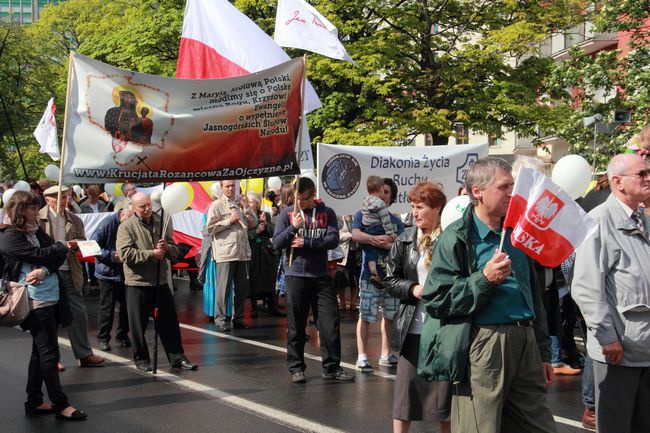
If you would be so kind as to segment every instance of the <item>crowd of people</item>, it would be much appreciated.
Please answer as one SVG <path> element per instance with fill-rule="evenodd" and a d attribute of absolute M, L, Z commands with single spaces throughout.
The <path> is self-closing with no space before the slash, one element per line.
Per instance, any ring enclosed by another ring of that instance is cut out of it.
<path fill-rule="evenodd" d="M 204 293 L 204 310 L 219 333 L 245 328 L 244 307 L 249 298 L 253 320 L 264 306 L 269 314 L 287 317 L 287 368 L 292 384 L 305 384 L 305 346 L 310 319 L 318 331 L 324 379 L 353 383 L 356 375 L 341 368 L 340 311 L 358 309 L 356 370 L 362 374 L 372 373 L 376 365 L 395 368 L 393 432 L 407 432 L 412 421 L 436 422 L 441 432 L 553 432 L 557 430 L 546 399 L 555 374 L 583 374 L 583 425 L 604 432 L 650 432 L 650 326 L 650 221 L 644 207 L 650 203 L 650 167 L 643 149 L 636 154 L 618 155 L 609 162 L 606 180 L 600 180 L 593 196 L 584 198 L 600 229 L 556 270 L 543 268 L 510 243 L 510 228 L 503 233 L 503 219 L 509 207 L 516 171 L 502 159 L 489 157 L 477 161 L 467 173 L 464 189 L 471 202 L 460 219 L 441 230 L 441 214 L 448 198 L 440 185 L 422 180 L 407 192 L 411 210 L 407 223 L 389 210 L 399 193 L 393 180 L 370 175 L 367 180 L 368 196 L 354 215 L 339 215 L 316 195 L 316 184 L 306 176 L 266 195 L 273 207 L 264 209 L 260 193 L 239 194 L 236 181 L 224 180 L 205 215 L 198 277 Z M 100 351 L 111 351 L 111 333 L 117 312 L 116 345 L 132 348 L 135 366 L 144 373 L 153 370 L 145 333 L 152 316 L 172 369 L 195 370 L 199 367 L 185 357 L 169 272 L 170 262 L 185 257 L 187 250 L 172 240 L 172 225 L 155 212 L 151 198 L 131 183 L 122 184 L 125 199 L 115 206 L 96 185 L 88 185 L 83 203 L 71 199 L 71 190 L 60 187 L 34 188 L 32 193 L 17 191 L 5 205 L 0 233 L 0 254 L 5 284 L 26 284 L 32 310 L 22 326 L 34 339 L 28 372 L 26 415 L 54 414 L 65 420 L 83 420 L 88 415 L 68 403 L 59 379 L 58 325 L 66 328 L 79 367 L 101 366 L 104 359 L 92 352 L 82 287 L 91 272 L 100 288 L 97 338 Z M 111 212 L 115 213 L 102 221 L 92 237 L 102 249 L 92 269 L 79 262 L 77 241 L 84 239 L 84 227 L 76 212 Z M 382 337 L 379 348 L 370 348 L 369 329 L 377 322 Z M 587 354 L 580 352 L 573 337 L 574 332 L 585 333 Z M 46 387 L 50 403 L 43 401 L 42 382 Z"/>

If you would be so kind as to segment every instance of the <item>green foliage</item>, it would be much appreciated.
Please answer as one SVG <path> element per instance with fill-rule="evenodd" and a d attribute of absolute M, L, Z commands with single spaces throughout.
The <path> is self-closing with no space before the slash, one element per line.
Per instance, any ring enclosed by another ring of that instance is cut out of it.
<path fill-rule="evenodd" d="M 594 128 L 584 128 L 582 118 L 598 113 L 603 116 L 603 123 L 612 122 L 614 110 L 627 110 L 632 112 L 632 123 L 624 125 L 619 125 L 612 134 L 596 133 L 596 158 L 598 169 L 604 170 L 609 159 L 615 154 L 624 150 L 626 142 L 646 124 L 650 122 L 650 48 L 650 27 L 641 25 L 648 19 L 649 1 L 604 1 L 592 2 L 592 11 L 585 17 L 595 23 L 595 31 L 626 32 L 630 39 L 629 46 L 618 49 L 600 51 L 595 55 L 589 55 L 575 47 L 570 50 L 568 59 L 555 65 L 544 82 L 544 89 L 552 98 L 556 109 L 566 112 L 567 116 L 559 116 L 551 126 L 558 136 L 566 140 L 574 153 L 582 154 L 591 162 L 594 155 Z M 607 98 L 603 98 L 603 90 L 607 90 Z"/>
<path fill-rule="evenodd" d="M 36 178 L 44 176 L 42 167 L 46 166 L 49 156 L 38 154 L 38 146 L 32 134 L 47 104 L 48 99 L 53 95 L 55 90 L 52 79 L 52 62 L 35 49 L 35 41 L 23 27 L 14 24 L 0 23 L 0 179 L 25 179 L 25 174 L 20 164 L 16 144 L 23 155 L 28 175 Z"/>

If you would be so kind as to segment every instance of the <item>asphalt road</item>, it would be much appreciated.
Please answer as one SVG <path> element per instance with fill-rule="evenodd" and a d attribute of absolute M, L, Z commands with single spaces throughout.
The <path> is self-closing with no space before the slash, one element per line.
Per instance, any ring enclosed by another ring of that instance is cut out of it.
<path fill-rule="evenodd" d="M 245 321 L 252 328 L 219 334 L 202 313 L 202 292 L 189 292 L 185 280 L 177 280 L 176 298 L 185 350 L 190 360 L 201 365 L 197 372 L 171 371 L 161 346 L 158 374 L 142 373 L 132 367 L 130 348 L 115 348 L 109 353 L 95 352 L 108 358 L 103 368 L 76 368 L 65 330 L 60 331 L 62 359 L 67 368 L 60 378 L 71 402 L 88 413 L 88 420 L 80 423 L 60 422 L 53 417 L 25 418 L 23 410 L 27 366 L 31 343 L 30 335 L 14 328 L 0 328 L 0 433 L 62 432 L 124 433 L 262 432 L 267 433 L 301 431 L 328 432 L 390 432 L 394 368 L 377 367 L 379 344 L 378 327 L 372 327 L 370 361 L 375 367 L 375 374 L 356 373 L 356 381 L 352 383 L 329 382 L 321 379 L 317 335 L 313 324 L 309 329 L 311 336 L 306 348 L 308 354 L 307 383 L 303 385 L 291 384 L 287 370 L 285 346 L 286 318 L 267 317 L 263 312 L 258 319 L 250 319 L 247 311 Z M 559 377 L 549 391 L 549 404 L 556 418 L 558 433 L 582 432 L 579 421 L 582 411 L 580 399 L 580 377 Z M 356 312 L 345 311 L 341 321 L 343 367 L 352 370 L 356 357 L 355 330 Z M 97 296 L 87 296 L 87 302 L 91 332 L 91 342 L 95 347 Z M 414 422 L 411 432 L 437 432 L 436 425 Z M 151 325 L 147 337 L 152 338 Z"/>

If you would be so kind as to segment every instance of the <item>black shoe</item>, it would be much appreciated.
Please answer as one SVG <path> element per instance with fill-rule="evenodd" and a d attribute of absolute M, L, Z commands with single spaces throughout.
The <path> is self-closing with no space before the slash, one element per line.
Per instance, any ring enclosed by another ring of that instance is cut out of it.
<path fill-rule="evenodd" d="M 152 370 L 152 368 L 150 362 L 146 361 L 136 362 L 136 368 L 141 371 L 146 372 L 151 372 Z"/>
<path fill-rule="evenodd" d="M 106 352 L 107 352 L 111 350 L 111 346 L 110 346 L 108 341 L 99 341 L 99 350 Z"/>
<path fill-rule="evenodd" d="M 299 384 L 305 383 L 306 381 L 305 376 L 303 371 L 297 371 L 293 373 L 292 372 L 291 379 L 292 383 Z"/>
<path fill-rule="evenodd" d="M 131 347 L 131 342 L 128 338 L 123 340 L 116 339 L 116 345 L 119 347 Z M 101 346 L 100 347 L 101 349 Z"/>
<path fill-rule="evenodd" d="M 193 371 L 198 370 L 198 366 L 199 365 L 190 363 L 187 359 L 186 359 L 176 364 L 172 365 L 172 368 L 176 369 L 185 370 L 189 370 Z"/>
<path fill-rule="evenodd" d="M 44 409 L 36 407 L 34 408 L 29 407 L 25 406 L 25 412 L 26 416 L 31 417 L 33 417 L 43 415 L 54 414 L 55 412 L 54 408 L 52 406 L 48 409 Z"/>
<path fill-rule="evenodd" d="M 60 413 L 56 413 L 56 418 L 61 420 L 70 421 L 81 421 L 86 420 L 87 416 L 87 414 L 82 410 L 77 409 L 69 416 L 65 416 Z"/>
<path fill-rule="evenodd" d="M 250 329 L 250 326 L 247 325 L 242 322 L 236 321 L 237 322 L 233 322 L 232 327 L 234 329 Z"/>
<path fill-rule="evenodd" d="M 341 368 L 339 366 L 335 371 L 331 372 L 323 372 L 321 376 L 325 379 L 331 380 L 348 381 L 354 381 L 355 377 L 352 373 L 351 375 Z"/>

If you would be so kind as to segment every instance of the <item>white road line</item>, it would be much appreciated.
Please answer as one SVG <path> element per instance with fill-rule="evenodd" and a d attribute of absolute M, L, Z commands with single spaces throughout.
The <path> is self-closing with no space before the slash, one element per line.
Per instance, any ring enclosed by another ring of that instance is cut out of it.
<path fill-rule="evenodd" d="M 101 356 L 111 362 L 130 369 L 139 374 L 172 384 L 188 391 L 198 393 L 228 406 L 294 429 L 301 432 L 346 433 L 346 431 L 337 429 L 272 407 L 226 393 L 218 389 L 159 370 L 155 376 L 149 373 L 145 373 L 138 370 L 130 359 L 125 358 L 106 352 L 101 352 Z M 59 344 L 64 347 L 71 348 L 69 340 L 59 336 Z"/>
<path fill-rule="evenodd" d="M 228 334 L 209 330 L 191 325 L 180 323 L 180 327 L 193 331 L 217 337 L 255 346 L 283 353 L 287 352 L 286 348 L 252 340 L 238 337 Z M 375 371 L 371 374 L 391 380 L 395 380 L 395 375 L 379 371 Z M 317 361 L 323 361 L 320 356 L 304 353 L 305 358 L 311 359 Z M 352 370 L 356 370 L 356 366 L 353 364 L 341 362 L 341 366 Z M 358 373 L 362 375 L 367 373 Z"/>
<path fill-rule="evenodd" d="M 581 422 L 579 421 L 568 419 L 563 417 L 557 416 L 554 415 L 554 419 L 556 422 L 575 427 L 582 429 L 584 429 L 584 428 Z"/>

